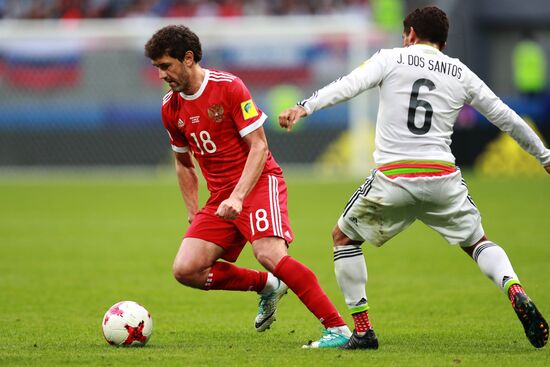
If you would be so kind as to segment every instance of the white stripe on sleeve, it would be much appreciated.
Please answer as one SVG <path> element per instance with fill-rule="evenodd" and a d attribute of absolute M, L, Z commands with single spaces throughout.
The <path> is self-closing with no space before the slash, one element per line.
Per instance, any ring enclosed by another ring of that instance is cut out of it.
<path fill-rule="evenodd" d="M 262 112 L 262 114 L 259 119 L 252 124 L 244 128 L 239 131 L 240 136 L 243 137 L 254 131 L 263 125 L 266 119 L 267 119 L 267 115 L 266 114 Z"/>
<path fill-rule="evenodd" d="M 184 147 L 180 147 L 173 145 L 171 145 L 173 151 L 179 153 L 185 153 L 189 151 L 189 147 L 188 146 Z"/>

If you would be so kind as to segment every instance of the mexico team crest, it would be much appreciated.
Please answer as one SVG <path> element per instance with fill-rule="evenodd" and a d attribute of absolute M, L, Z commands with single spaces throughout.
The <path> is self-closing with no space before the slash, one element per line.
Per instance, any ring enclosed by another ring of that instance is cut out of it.
<path fill-rule="evenodd" d="M 218 123 L 222 121 L 224 117 L 224 109 L 222 105 L 216 104 L 211 106 L 208 109 L 208 114 L 209 118 Z"/>

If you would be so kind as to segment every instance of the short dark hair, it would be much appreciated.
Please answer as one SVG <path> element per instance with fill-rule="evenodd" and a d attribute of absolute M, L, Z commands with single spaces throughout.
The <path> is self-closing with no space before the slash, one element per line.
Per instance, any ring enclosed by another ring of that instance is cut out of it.
<path fill-rule="evenodd" d="M 183 61 L 186 51 L 192 51 L 194 56 L 194 61 L 198 63 L 202 58 L 202 53 L 201 44 L 198 36 L 187 27 L 182 25 L 170 25 L 160 29 L 149 39 L 145 45 L 145 55 L 152 60 L 158 59 L 166 54 L 181 61 Z"/>
<path fill-rule="evenodd" d="M 440 49 L 443 49 L 447 40 L 448 35 L 449 23 L 446 13 L 437 7 L 433 6 L 429 6 L 421 9 L 418 8 L 405 17 L 403 24 L 405 33 L 409 34 L 411 26 L 414 29 L 418 37 L 439 45 Z"/>

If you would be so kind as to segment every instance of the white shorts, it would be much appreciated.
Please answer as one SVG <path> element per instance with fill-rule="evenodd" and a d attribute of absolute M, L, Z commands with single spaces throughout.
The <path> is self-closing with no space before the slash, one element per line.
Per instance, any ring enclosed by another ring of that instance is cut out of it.
<path fill-rule="evenodd" d="M 372 174 L 350 199 L 338 221 L 338 225 L 342 232 L 354 241 L 366 241 L 379 247 L 412 224 L 417 218 L 443 236 L 449 243 L 458 244 L 464 247 L 473 245 L 483 237 L 484 233 L 481 223 L 480 213 L 468 193 L 466 184 L 459 170 L 447 175 L 435 177 L 399 177 L 391 179 L 378 170 L 373 170 Z"/>

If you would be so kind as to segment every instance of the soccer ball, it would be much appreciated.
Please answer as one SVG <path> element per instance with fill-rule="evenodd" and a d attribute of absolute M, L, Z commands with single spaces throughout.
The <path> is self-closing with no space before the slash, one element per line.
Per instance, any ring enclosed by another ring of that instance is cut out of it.
<path fill-rule="evenodd" d="M 123 301 L 117 303 L 111 307 L 104 315 L 102 325 L 104 337 L 109 344 L 117 346 L 141 346 L 145 345 L 151 336 L 153 324 L 152 319 L 149 313 L 144 307 L 133 301 Z"/>

